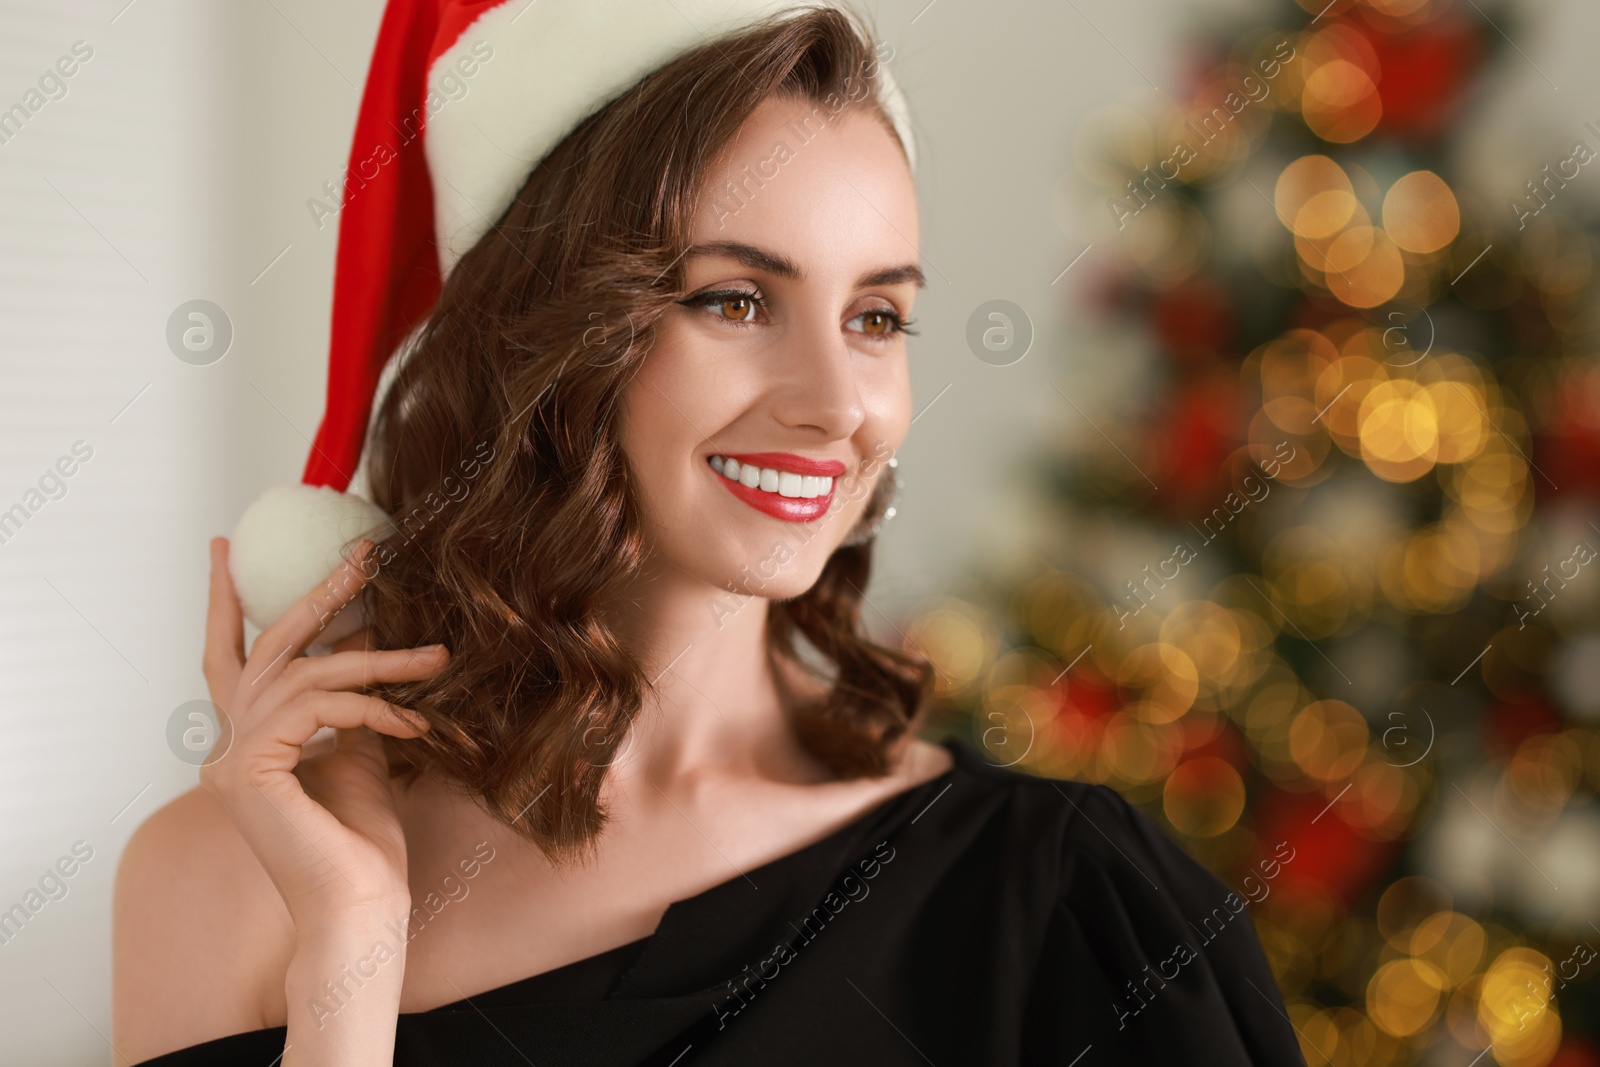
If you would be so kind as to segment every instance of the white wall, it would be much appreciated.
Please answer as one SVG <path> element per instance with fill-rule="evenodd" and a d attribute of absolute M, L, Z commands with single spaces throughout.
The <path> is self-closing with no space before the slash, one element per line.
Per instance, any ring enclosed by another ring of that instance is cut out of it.
<path fill-rule="evenodd" d="M 230 47 L 213 5 L 197 0 L 146 0 L 119 13 L 119 3 L 8 4 L 0 18 L 0 108 L 18 103 L 78 40 L 85 55 L 59 99 L 33 98 L 38 107 L 0 150 L 0 510 L 21 503 L 29 517 L 0 547 L 0 911 L 20 903 L 76 841 L 88 859 L 0 950 L 0 1060 L 41 1064 L 107 1062 L 109 995 L 109 893 L 121 843 L 158 801 L 186 787 L 194 773 L 167 753 L 161 729 L 174 705 L 204 692 L 196 667 L 201 636 L 206 536 L 228 519 L 229 503 L 218 489 L 233 477 L 241 442 L 226 432 L 228 399 L 215 371 L 182 363 L 166 348 L 165 322 L 176 305 L 200 295 L 220 301 L 245 266 L 223 228 L 221 145 L 227 137 Z M 77 441 L 88 460 L 73 469 L 58 500 L 27 494 Z"/>

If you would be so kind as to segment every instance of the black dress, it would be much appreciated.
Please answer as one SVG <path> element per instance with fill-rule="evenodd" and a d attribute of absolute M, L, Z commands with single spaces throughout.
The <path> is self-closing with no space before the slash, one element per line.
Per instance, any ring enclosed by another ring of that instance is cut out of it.
<path fill-rule="evenodd" d="M 497 1067 L 884 1064 L 1093 1066 L 1122 1064 L 1303 1066 L 1300 1048 L 1253 930 L 1247 904 L 1109 787 L 1034 777 L 993 766 L 961 741 L 947 740 L 956 762 L 946 774 L 898 795 L 823 840 L 670 906 L 653 935 L 617 949 L 432 1010 L 397 1017 L 395 1065 L 471 1064 Z M 144 1067 L 269 1067 L 283 1051 L 284 1026 L 224 1037 L 146 1061 Z"/>

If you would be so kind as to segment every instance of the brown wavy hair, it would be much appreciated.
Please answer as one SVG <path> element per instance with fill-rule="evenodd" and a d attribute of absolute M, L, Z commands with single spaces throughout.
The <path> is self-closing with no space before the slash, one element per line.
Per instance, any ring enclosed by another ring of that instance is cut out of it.
<path fill-rule="evenodd" d="M 645 560 L 641 507 L 618 434 L 619 399 L 650 348 L 655 322 L 684 292 L 678 262 L 688 247 L 695 205 L 708 167 L 761 102 L 774 95 L 813 101 L 829 115 L 864 108 L 894 131 L 876 93 L 877 48 L 856 17 L 836 8 L 794 8 L 682 54 L 584 121 L 536 166 L 505 215 L 455 264 L 429 317 L 420 325 L 378 409 L 367 455 L 370 492 L 397 527 L 373 553 L 380 564 L 362 596 L 375 648 L 399 648 L 439 642 L 452 650 L 449 665 L 427 682 L 379 685 L 373 692 L 425 715 L 432 729 L 414 741 L 385 738 L 394 772 L 411 778 L 427 769 L 481 798 L 488 810 L 559 862 L 591 849 L 606 817 L 599 800 L 602 781 L 650 687 L 641 663 L 600 616 L 600 607 L 629 587 Z M 860 603 L 871 572 L 871 542 L 836 549 L 807 593 L 768 604 L 767 647 L 830 684 L 823 700 L 791 703 L 791 725 L 805 748 L 841 777 L 882 776 L 923 710 L 934 672 L 927 660 L 870 642 L 861 630 Z"/>

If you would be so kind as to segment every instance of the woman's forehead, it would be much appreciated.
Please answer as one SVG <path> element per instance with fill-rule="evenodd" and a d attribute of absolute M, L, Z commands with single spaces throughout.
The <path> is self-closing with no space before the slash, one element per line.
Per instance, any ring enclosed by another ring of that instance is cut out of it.
<path fill-rule="evenodd" d="M 914 183 L 901 147 L 879 117 L 861 108 L 846 108 L 833 115 L 812 101 L 772 97 L 755 111 L 706 173 L 694 215 L 691 239 L 696 245 L 741 244 L 777 253 L 804 273 L 827 264 L 853 270 L 917 260 L 918 218 Z"/>

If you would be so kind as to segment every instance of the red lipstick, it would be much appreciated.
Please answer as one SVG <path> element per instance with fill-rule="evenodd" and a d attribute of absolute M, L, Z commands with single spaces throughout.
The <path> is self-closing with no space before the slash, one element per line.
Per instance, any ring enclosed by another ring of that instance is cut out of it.
<path fill-rule="evenodd" d="M 847 470 L 846 464 L 837 460 L 821 460 L 784 452 L 762 452 L 747 454 L 724 454 L 724 458 L 734 459 L 742 466 L 753 465 L 759 468 L 770 468 L 805 475 L 824 477 L 837 477 Z"/>
<path fill-rule="evenodd" d="M 834 499 L 834 485 L 825 493 L 813 498 L 787 497 L 730 479 L 710 466 L 708 457 L 708 469 L 726 489 L 743 502 L 764 513 L 787 522 L 810 522 L 821 518 L 828 510 Z M 743 467 L 771 468 L 801 475 L 838 478 L 847 468 L 843 462 L 835 460 L 819 460 L 781 452 L 724 455 L 724 459 L 734 459 Z"/>

